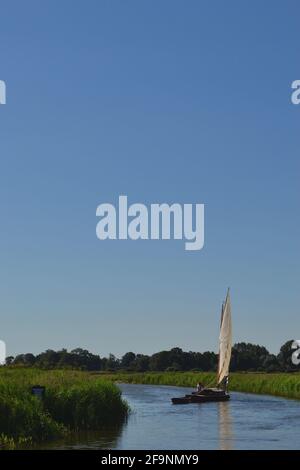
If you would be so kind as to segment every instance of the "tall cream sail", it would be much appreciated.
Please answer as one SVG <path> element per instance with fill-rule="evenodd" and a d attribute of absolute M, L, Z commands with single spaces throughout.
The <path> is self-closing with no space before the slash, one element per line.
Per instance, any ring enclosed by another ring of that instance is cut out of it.
<path fill-rule="evenodd" d="M 225 303 L 222 309 L 221 323 L 219 341 L 219 362 L 218 369 L 217 380 L 218 386 L 224 378 L 228 376 L 229 372 L 229 368 L 231 356 L 232 340 L 232 334 L 231 311 L 231 307 L 229 289 L 226 298 Z"/>

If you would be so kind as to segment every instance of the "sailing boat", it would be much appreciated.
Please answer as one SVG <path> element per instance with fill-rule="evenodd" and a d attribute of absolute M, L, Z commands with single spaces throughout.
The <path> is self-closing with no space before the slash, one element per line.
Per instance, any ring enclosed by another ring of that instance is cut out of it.
<path fill-rule="evenodd" d="M 213 388 L 204 387 L 197 391 L 179 398 L 172 398 L 173 405 L 174 404 L 201 403 L 211 401 L 225 401 L 230 399 L 230 396 L 228 392 L 228 387 L 229 369 L 231 356 L 232 340 L 231 306 L 229 289 L 228 289 L 225 301 L 222 306 L 220 331 L 219 340 L 219 357 L 217 375 L 217 381 L 216 379 L 217 386 Z"/>

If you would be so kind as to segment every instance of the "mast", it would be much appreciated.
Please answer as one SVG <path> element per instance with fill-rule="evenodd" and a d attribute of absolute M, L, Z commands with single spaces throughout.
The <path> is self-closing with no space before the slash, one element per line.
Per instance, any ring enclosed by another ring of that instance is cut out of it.
<path fill-rule="evenodd" d="M 232 333 L 231 310 L 230 293 L 228 289 L 225 301 L 222 306 L 221 319 L 220 331 L 219 342 L 219 356 L 217 376 L 217 385 L 220 386 L 223 380 L 227 380 L 229 372 L 229 368 L 231 356 L 232 340 Z"/>
<path fill-rule="evenodd" d="M 222 303 L 221 312 L 220 328 L 220 332 L 221 331 L 223 319 L 224 311 L 224 302 L 225 304 L 224 300 Z M 217 385 L 218 383 L 218 379 L 220 371 L 220 342 L 219 345 L 219 351 L 218 360 L 217 377 Z"/>

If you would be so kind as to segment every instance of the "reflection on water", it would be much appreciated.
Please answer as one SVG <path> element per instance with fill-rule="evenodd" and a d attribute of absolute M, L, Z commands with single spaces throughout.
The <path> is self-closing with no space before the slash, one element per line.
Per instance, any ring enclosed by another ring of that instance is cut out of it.
<path fill-rule="evenodd" d="M 41 448 L 70 449 L 100 449 L 104 448 L 115 449 L 183 449 L 227 449 L 299 449 L 300 437 L 300 401 L 283 399 L 276 397 L 254 395 L 238 393 L 231 393 L 231 400 L 227 402 L 179 405 L 172 405 L 170 398 L 190 393 L 191 389 L 175 387 L 127 384 L 121 384 L 121 388 L 125 399 L 129 402 L 132 412 L 127 422 L 120 426 L 108 427 L 96 433 L 82 433 L 59 442 L 53 443 Z"/>
<path fill-rule="evenodd" d="M 127 423 L 125 422 L 111 426 L 107 426 L 101 430 L 96 431 L 84 431 L 76 433 L 72 433 L 64 438 L 57 441 L 53 441 L 48 443 L 37 444 L 33 449 L 61 449 L 65 450 L 70 449 L 109 449 L 116 448 L 118 440 L 121 436 L 123 427 Z"/>
<path fill-rule="evenodd" d="M 218 405 L 219 427 L 220 445 L 220 450 L 234 450 L 233 435 L 233 427 L 232 423 L 230 406 L 230 402 L 219 402 Z"/>

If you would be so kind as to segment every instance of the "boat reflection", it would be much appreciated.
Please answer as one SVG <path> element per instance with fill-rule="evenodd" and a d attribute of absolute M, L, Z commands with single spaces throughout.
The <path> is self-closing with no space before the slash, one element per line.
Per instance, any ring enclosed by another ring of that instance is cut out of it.
<path fill-rule="evenodd" d="M 230 402 L 219 402 L 218 405 L 219 432 L 219 442 L 220 450 L 234 450 L 234 437 L 233 424 L 231 414 L 231 406 Z"/>

